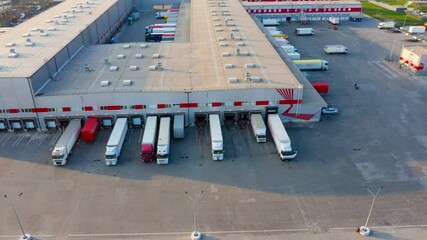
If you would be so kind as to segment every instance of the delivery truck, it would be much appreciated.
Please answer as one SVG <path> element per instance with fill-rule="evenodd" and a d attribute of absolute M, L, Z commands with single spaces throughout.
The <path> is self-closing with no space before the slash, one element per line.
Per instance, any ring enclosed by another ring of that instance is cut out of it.
<path fill-rule="evenodd" d="M 314 29 L 312 28 L 296 28 L 294 32 L 297 35 L 313 35 L 314 33 Z"/>
<path fill-rule="evenodd" d="M 80 133 L 81 127 L 81 120 L 79 119 L 72 119 L 69 124 L 55 145 L 55 146 L 52 152 L 52 158 L 54 165 L 64 165 L 67 163 L 67 159 L 68 157 L 71 153 L 72 149 L 75 144 Z"/>
<path fill-rule="evenodd" d="M 293 60 L 294 63 L 298 69 L 303 70 L 328 70 L 328 61 L 320 59 L 308 59 L 304 60 Z"/>
<path fill-rule="evenodd" d="M 261 114 L 252 114 L 251 117 L 251 124 L 253 132 L 258 143 L 259 142 L 266 142 L 266 127 L 263 119 Z"/>
<path fill-rule="evenodd" d="M 296 52 L 292 53 L 287 53 L 288 57 L 292 60 L 300 60 L 300 53 Z"/>
<path fill-rule="evenodd" d="M 174 27 L 171 27 L 167 28 L 150 28 L 146 29 L 146 34 L 161 33 L 175 33 L 176 28 Z"/>
<path fill-rule="evenodd" d="M 292 45 L 282 45 L 281 48 L 287 53 L 293 53 L 297 52 L 297 49 Z"/>
<path fill-rule="evenodd" d="M 320 95 L 326 95 L 328 93 L 329 87 L 329 86 L 327 82 L 311 82 L 311 84 Z"/>
<path fill-rule="evenodd" d="M 118 161 L 125 138 L 128 128 L 128 123 L 127 118 L 118 118 L 113 129 L 106 146 L 105 159 L 106 165 L 116 165 Z"/>
<path fill-rule="evenodd" d="M 174 121 L 173 128 L 174 138 L 176 139 L 180 139 L 184 138 L 184 114 L 176 114 L 178 115 L 174 115 Z"/>
<path fill-rule="evenodd" d="M 390 29 L 395 27 L 395 22 L 380 22 L 378 25 L 378 29 Z"/>
<path fill-rule="evenodd" d="M 212 154 L 213 160 L 223 160 L 224 156 L 222 155 L 224 154 L 223 143 L 222 133 L 219 116 L 218 114 L 212 114 L 210 115 L 209 116 L 209 122 L 210 128 L 211 142 Z"/>
<path fill-rule="evenodd" d="M 138 12 L 133 12 L 127 19 L 127 23 L 128 25 L 132 25 L 133 23 L 134 22 L 140 18 L 140 13 Z"/>
<path fill-rule="evenodd" d="M 271 30 L 268 32 L 272 35 L 283 35 L 283 32 L 281 31 L 275 31 Z"/>
<path fill-rule="evenodd" d="M 168 12 L 166 11 L 159 11 L 161 12 L 156 12 L 155 16 L 156 16 L 157 19 L 159 19 L 163 18 L 168 15 Z"/>
<path fill-rule="evenodd" d="M 158 139 L 157 144 L 157 156 L 156 154 L 157 160 L 157 164 L 161 165 L 168 164 L 170 145 L 170 130 L 171 118 L 169 117 L 161 117 L 160 119 L 160 123 Z"/>
<path fill-rule="evenodd" d="M 339 23 L 339 18 L 337 17 L 329 17 L 328 20 L 328 22 L 334 25 L 338 25 Z"/>
<path fill-rule="evenodd" d="M 276 27 L 265 27 L 267 31 L 278 31 L 280 30 Z"/>
<path fill-rule="evenodd" d="M 275 41 L 280 45 L 288 45 L 289 43 L 290 42 L 286 39 L 282 38 L 275 38 Z"/>
<path fill-rule="evenodd" d="M 83 141 L 92 142 L 96 139 L 95 138 L 100 126 L 99 119 L 96 117 L 88 117 L 87 121 L 86 122 L 81 131 L 81 137 Z"/>
<path fill-rule="evenodd" d="M 147 163 L 155 161 L 156 147 L 155 148 L 157 129 L 157 116 L 148 116 L 146 120 L 145 127 L 142 140 L 141 147 L 141 159 L 142 161 Z"/>
<path fill-rule="evenodd" d="M 268 114 L 268 127 L 270 131 L 272 137 L 276 146 L 276 149 L 282 161 L 287 161 L 296 157 L 297 153 L 297 151 L 293 151 L 292 147 L 291 146 L 291 141 L 281 120 L 278 114 Z"/>
<path fill-rule="evenodd" d="M 280 25 L 280 21 L 276 19 L 264 18 L 261 21 L 261 23 L 265 26 L 276 26 Z"/>
<path fill-rule="evenodd" d="M 409 26 L 408 28 L 408 32 L 410 33 L 421 34 L 425 32 L 425 27 L 423 26 Z"/>
<path fill-rule="evenodd" d="M 324 48 L 324 52 L 328 54 L 347 54 L 348 52 L 348 48 L 342 45 L 325 45 Z"/>

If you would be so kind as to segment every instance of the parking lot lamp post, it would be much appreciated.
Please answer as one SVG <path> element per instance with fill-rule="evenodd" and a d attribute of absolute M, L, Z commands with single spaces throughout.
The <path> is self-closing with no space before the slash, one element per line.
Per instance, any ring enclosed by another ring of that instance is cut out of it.
<path fill-rule="evenodd" d="M 402 27 L 405 27 L 406 22 L 408 14 L 407 16 L 405 13 L 405 17 L 404 22 Z"/>
<path fill-rule="evenodd" d="M 197 202 L 198 198 L 202 195 L 203 191 L 203 190 L 199 193 L 194 195 L 194 197 L 193 197 L 186 191 L 185 193 L 189 198 L 192 201 L 193 205 L 193 216 L 194 230 L 191 234 L 191 239 L 193 240 L 197 240 L 201 239 L 202 234 L 198 231 L 197 230 L 196 214 L 196 210 Z"/>
<path fill-rule="evenodd" d="M 368 236 L 370 233 L 370 229 L 368 228 L 368 224 L 371 214 L 376 198 L 381 190 L 383 189 L 383 186 L 381 186 L 375 194 L 372 191 L 366 187 L 365 186 L 365 190 L 369 192 L 373 197 L 373 198 L 368 215 L 366 222 L 364 226 L 359 227 L 359 232 L 361 235 Z"/>
<path fill-rule="evenodd" d="M 4 194 L 4 198 L 8 201 L 12 208 L 16 217 L 18 223 L 20 227 L 22 233 L 22 237 L 21 235 L 20 240 L 31 240 L 31 235 L 25 233 L 23 227 L 16 211 L 12 202 L 7 196 L 8 195 Z M 17 196 L 19 197 L 23 195 L 23 193 L 21 193 Z"/>

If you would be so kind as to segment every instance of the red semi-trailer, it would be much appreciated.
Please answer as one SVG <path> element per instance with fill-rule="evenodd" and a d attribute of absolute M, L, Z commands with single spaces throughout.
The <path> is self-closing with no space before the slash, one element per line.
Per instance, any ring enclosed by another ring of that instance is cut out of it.
<path fill-rule="evenodd" d="M 326 95 L 328 93 L 329 87 L 328 83 L 326 82 L 313 82 L 311 83 L 314 88 L 315 88 L 318 93 L 322 95 Z"/>
<path fill-rule="evenodd" d="M 156 147 L 157 123 L 157 116 L 151 116 L 147 117 L 145 126 L 144 133 L 141 145 L 141 158 L 143 162 L 152 162 L 156 160 L 155 156 L 156 152 Z"/>
<path fill-rule="evenodd" d="M 95 138 L 100 126 L 99 121 L 100 120 L 96 117 L 89 117 L 86 122 L 84 126 L 81 131 L 81 136 L 83 141 L 92 142 L 96 139 Z"/>

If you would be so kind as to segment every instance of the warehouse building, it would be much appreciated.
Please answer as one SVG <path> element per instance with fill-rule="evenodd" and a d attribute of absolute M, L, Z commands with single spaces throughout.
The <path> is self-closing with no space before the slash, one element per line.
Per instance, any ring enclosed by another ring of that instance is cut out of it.
<path fill-rule="evenodd" d="M 241 4 L 237 1 L 191 1 L 191 18 L 198 21 L 178 22 L 177 30 L 190 27 L 189 41 L 177 43 L 146 43 L 102 44 L 108 42 L 121 27 L 126 18 L 135 7 L 142 6 L 140 2 L 129 0 L 80 1 L 66 1 L 5 33 L 0 40 L 0 84 L 0 129 L 9 130 L 56 129 L 67 124 L 73 118 L 85 119 L 89 116 L 99 116 L 104 126 L 110 126 L 118 116 L 128 117 L 135 126 L 141 125 L 147 115 L 162 115 L 185 114 L 187 125 L 206 122 L 209 113 L 220 113 L 221 119 L 245 119 L 253 112 L 278 112 L 284 121 L 319 121 L 320 110 L 327 105 L 301 73 L 292 66 L 285 63 L 283 58 L 269 42 Z"/>
<path fill-rule="evenodd" d="M 426 75 L 427 73 L 427 47 L 425 46 L 413 46 L 409 47 L 403 47 L 401 53 L 399 63 L 400 61 L 401 68 L 404 68 L 409 70 L 412 74 L 417 75 Z"/>

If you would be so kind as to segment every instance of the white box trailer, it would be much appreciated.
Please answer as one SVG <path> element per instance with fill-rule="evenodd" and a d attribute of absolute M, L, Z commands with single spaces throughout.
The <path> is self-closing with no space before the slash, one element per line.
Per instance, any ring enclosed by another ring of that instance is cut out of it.
<path fill-rule="evenodd" d="M 395 22 L 380 22 L 378 25 L 378 29 L 390 29 L 395 27 Z"/>
<path fill-rule="evenodd" d="M 325 45 L 324 50 L 325 53 L 330 54 L 347 54 L 348 52 L 348 48 L 342 45 Z"/>
<path fill-rule="evenodd" d="M 287 53 L 293 53 L 297 52 L 297 49 L 292 45 L 282 45 L 281 48 Z"/>
<path fill-rule="evenodd" d="M 257 142 L 266 142 L 266 127 L 261 114 L 252 114 L 251 117 L 251 123 L 252 129 L 256 138 Z"/>
<path fill-rule="evenodd" d="M 170 130 L 171 118 L 169 117 L 164 117 L 160 118 L 160 123 L 158 139 L 157 144 L 157 164 L 161 165 L 168 164 L 170 145 Z"/>
<path fill-rule="evenodd" d="M 286 39 L 282 38 L 275 38 L 275 41 L 280 45 L 288 45 L 289 43 L 290 42 Z"/>
<path fill-rule="evenodd" d="M 338 25 L 339 23 L 339 18 L 337 17 L 329 17 L 328 20 L 328 22 L 334 25 Z"/>
<path fill-rule="evenodd" d="M 312 28 L 296 28 L 294 33 L 297 35 L 313 35 L 314 33 L 314 29 Z"/>
<path fill-rule="evenodd" d="M 271 30 L 268 32 L 272 35 L 281 35 L 284 33 L 281 31 L 275 31 Z"/>
<path fill-rule="evenodd" d="M 328 70 L 328 61 L 320 59 L 307 59 L 305 60 L 293 60 L 293 62 L 299 70 Z"/>
<path fill-rule="evenodd" d="M 177 114 L 179 115 L 174 115 L 174 123 L 173 127 L 174 137 L 175 139 L 179 139 L 184 138 L 184 122 L 185 122 L 184 118 L 184 114 Z"/>
<path fill-rule="evenodd" d="M 268 117 L 268 126 L 273 139 L 276 146 L 276 149 L 279 155 L 281 160 L 286 160 L 286 161 L 294 158 L 297 154 L 297 152 L 292 150 L 291 143 L 291 141 L 282 122 L 280 118 L 277 114 L 269 114 Z"/>
<path fill-rule="evenodd" d="M 266 31 L 279 31 L 279 28 L 275 27 L 264 27 L 268 30 Z"/>
<path fill-rule="evenodd" d="M 423 26 L 409 26 L 408 31 L 410 33 L 424 33 L 425 31 L 425 27 Z"/>
<path fill-rule="evenodd" d="M 126 118 L 118 118 L 113 129 L 106 146 L 105 159 L 106 165 L 116 165 L 118 161 L 125 138 L 128 128 L 128 119 Z"/>
<path fill-rule="evenodd" d="M 79 119 L 72 119 L 69 124 L 55 145 L 55 146 L 51 154 L 54 165 L 64 165 L 67 163 L 67 159 L 68 157 L 71 153 L 73 147 L 80 133 L 81 129 L 81 120 Z"/>
<path fill-rule="evenodd" d="M 280 21 L 277 19 L 263 18 L 261 21 L 264 26 L 276 26 L 280 25 Z"/>
<path fill-rule="evenodd" d="M 167 28 L 150 28 L 145 31 L 148 33 L 173 33 L 177 30 L 175 29 L 177 28 L 171 27 Z"/>
<path fill-rule="evenodd" d="M 292 53 L 287 53 L 287 54 L 291 60 L 300 60 L 300 53 L 296 52 Z"/>
<path fill-rule="evenodd" d="M 211 140 L 212 154 L 213 160 L 223 160 L 224 156 L 223 155 L 224 151 L 223 147 L 223 143 L 222 132 L 220 123 L 219 116 L 218 114 L 212 114 L 210 115 L 209 116 L 209 120 L 210 130 Z"/>

